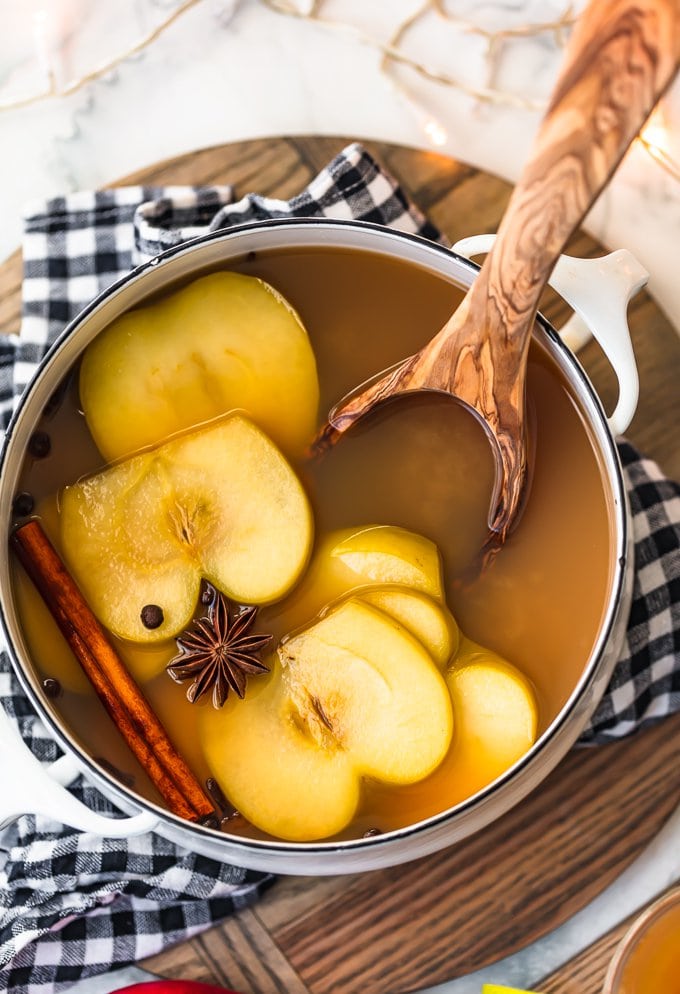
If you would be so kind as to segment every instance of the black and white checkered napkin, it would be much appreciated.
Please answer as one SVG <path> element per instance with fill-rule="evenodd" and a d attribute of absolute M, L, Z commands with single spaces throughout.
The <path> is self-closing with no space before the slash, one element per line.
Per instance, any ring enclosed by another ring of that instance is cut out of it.
<path fill-rule="evenodd" d="M 253 899 L 272 878 L 212 861 L 181 849 L 154 834 L 126 840 L 106 840 L 66 828 L 45 819 L 25 816 L 0 835 L 0 989 L 19 994 L 52 994 L 79 979 L 152 955 L 166 946 L 194 934 Z M 205 231 L 272 217 L 322 216 L 370 220 L 441 241 L 441 235 L 406 198 L 398 186 L 358 144 L 345 149 L 301 194 L 287 202 L 250 195 L 234 203 L 231 188 L 124 188 L 103 192 L 74 194 L 34 206 L 25 216 L 22 335 L 0 341 L 0 417 L 4 425 L 45 351 L 66 324 L 94 296 L 142 260 Z M 626 645 L 609 688 L 582 742 L 608 742 L 680 708 L 680 486 L 666 479 L 657 466 L 624 442 L 619 447 L 631 499 L 636 547 L 636 580 Z M 5 651 L 0 657 L 0 694 L 5 707 L 36 756 L 46 763 L 56 760 L 60 752 L 18 686 Z M 93 809 L 110 812 L 112 807 L 99 791 L 79 780 L 71 790 Z"/>

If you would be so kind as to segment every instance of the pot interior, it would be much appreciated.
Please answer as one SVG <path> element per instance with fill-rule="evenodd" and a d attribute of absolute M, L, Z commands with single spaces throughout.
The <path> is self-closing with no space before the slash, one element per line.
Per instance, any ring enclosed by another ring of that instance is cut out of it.
<path fill-rule="evenodd" d="M 491 567 L 474 578 L 469 569 L 483 541 L 493 482 L 493 459 L 484 431 L 471 415 L 447 398 L 430 393 L 388 405 L 317 462 L 293 461 L 314 507 L 317 549 L 337 530 L 376 525 L 398 526 L 432 539 L 442 556 L 445 600 L 464 636 L 499 654 L 521 672 L 535 695 L 538 715 L 535 751 L 541 749 L 563 720 L 585 721 L 585 710 L 572 719 L 575 703 L 592 682 L 615 609 L 623 544 L 620 495 L 612 446 L 597 404 L 580 372 L 548 328 L 538 326 L 529 358 L 528 401 L 532 452 L 530 490 L 519 525 Z M 418 349 L 434 334 L 461 300 L 474 268 L 433 246 L 369 230 L 341 232 L 299 225 L 293 238 L 285 227 L 212 239 L 192 249 L 182 249 L 109 294 L 71 328 L 41 374 L 12 429 L 5 458 L 3 514 L 17 493 L 30 493 L 46 529 L 59 545 L 59 492 L 104 465 L 80 411 L 78 368 L 83 348 L 122 310 L 159 299 L 202 274 L 227 269 L 258 277 L 273 285 L 299 314 L 308 333 L 318 366 L 320 419 L 348 390 Z M 81 753 L 93 759 L 118 788 L 157 805 L 160 798 L 117 734 L 21 568 L 13 561 L 3 582 L 10 630 L 26 681 L 38 703 Z M 482 758 L 472 742 L 456 732 L 445 762 L 430 776 L 412 786 L 386 786 L 373 777 L 363 782 L 361 807 L 348 826 L 332 836 L 330 844 L 375 832 L 388 833 L 440 816 L 514 774 Z M 177 649 L 172 639 L 152 649 L 131 651 L 121 643 L 120 649 L 174 741 L 201 780 L 214 774 L 203 747 L 209 702 L 190 706 L 183 690 L 164 671 Z M 323 598 L 302 603 L 294 590 L 285 600 L 262 608 L 257 623 L 280 638 L 312 621 L 304 612 L 324 608 Z M 237 818 L 224 824 L 228 833 L 267 842 L 268 835 Z M 30 453 L 29 439 L 36 430 L 49 434 L 50 455 L 40 459 Z M 45 697 L 45 680 L 58 681 L 57 697 Z"/>

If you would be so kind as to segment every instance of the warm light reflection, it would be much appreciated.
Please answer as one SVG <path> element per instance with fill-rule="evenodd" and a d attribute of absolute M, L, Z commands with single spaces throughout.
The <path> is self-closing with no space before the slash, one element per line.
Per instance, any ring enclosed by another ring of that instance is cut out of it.
<path fill-rule="evenodd" d="M 658 109 L 648 120 L 640 133 L 640 139 L 644 145 L 656 149 L 666 155 L 670 154 L 671 149 L 670 145 L 669 130 L 666 125 L 664 113 Z"/>
<path fill-rule="evenodd" d="M 639 134 L 638 139 L 647 153 L 671 176 L 676 179 L 680 179 L 680 166 L 672 157 L 671 132 L 667 125 L 663 109 L 659 108 L 650 118 Z"/>
<path fill-rule="evenodd" d="M 429 118 L 423 126 L 424 132 L 434 146 L 441 147 L 445 145 L 448 137 L 447 132 L 443 125 L 434 118 Z"/>

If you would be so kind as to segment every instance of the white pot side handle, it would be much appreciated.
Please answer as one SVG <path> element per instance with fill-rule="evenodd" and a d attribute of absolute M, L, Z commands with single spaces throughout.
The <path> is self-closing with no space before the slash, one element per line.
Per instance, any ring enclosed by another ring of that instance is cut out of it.
<path fill-rule="evenodd" d="M 32 754 L 0 704 L 0 829 L 24 814 L 42 815 L 79 830 L 110 838 L 130 837 L 151 831 L 158 825 L 158 817 L 146 811 L 130 817 L 116 818 L 96 813 L 76 799 L 65 787 L 81 772 L 73 759 L 66 754 L 48 767 L 43 766 Z"/>
<path fill-rule="evenodd" d="M 551 275 L 549 283 L 575 312 L 559 331 L 560 336 L 572 351 L 576 352 L 592 335 L 601 347 L 617 377 L 619 389 L 617 404 L 607 421 L 614 436 L 623 434 L 633 418 L 637 405 L 639 393 L 638 373 L 627 320 L 627 308 L 630 300 L 648 282 L 649 274 L 629 251 L 621 249 L 603 257 L 591 259 L 581 259 L 564 255 L 560 257 Z M 453 251 L 467 258 L 488 252 L 495 239 L 494 234 L 467 237 L 453 245 Z"/>

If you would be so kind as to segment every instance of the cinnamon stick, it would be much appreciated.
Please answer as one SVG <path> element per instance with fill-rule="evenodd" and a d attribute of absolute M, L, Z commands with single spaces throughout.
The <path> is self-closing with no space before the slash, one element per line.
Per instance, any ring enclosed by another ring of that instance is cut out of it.
<path fill-rule="evenodd" d="M 22 565 L 39 592 L 105 708 L 129 747 L 173 813 L 190 821 L 197 821 L 214 815 L 214 807 L 191 770 L 175 749 L 164 728 L 112 645 L 37 519 L 33 519 L 12 532 L 11 543 Z"/>

